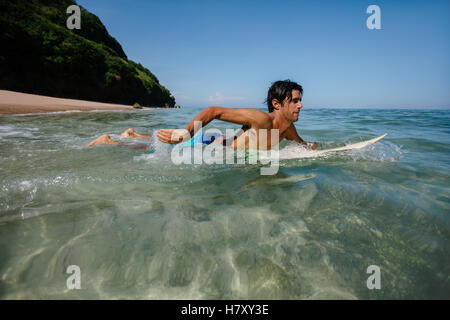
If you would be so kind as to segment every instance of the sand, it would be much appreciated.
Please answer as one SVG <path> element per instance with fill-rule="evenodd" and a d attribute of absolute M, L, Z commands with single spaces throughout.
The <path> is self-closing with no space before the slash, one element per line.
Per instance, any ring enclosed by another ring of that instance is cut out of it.
<path fill-rule="evenodd" d="M 61 98 L 57 98 L 39 95 L 22 93 L 4 90 L 0 90 L 0 114 L 17 114 L 36 113 L 62 111 L 80 110 L 80 111 L 103 110 L 136 110 L 131 106 L 116 104 L 105 103 Z"/>

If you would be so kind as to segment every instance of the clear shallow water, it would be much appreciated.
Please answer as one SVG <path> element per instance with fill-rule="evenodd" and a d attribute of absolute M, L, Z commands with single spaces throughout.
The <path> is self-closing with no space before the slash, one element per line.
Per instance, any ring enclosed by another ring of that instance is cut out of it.
<path fill-rule="evenodd" d="M 323 148 L 357 142 L 388 133 L 383 140 L 365 149 L 318 158 L 281 161 L 278 175 L 260 176 L 261 165 L 174 165 L 170 160 L 171 146 L 152 140 L 156 153 L 148 154 L 123 146 L 86 146 L 103 132 L 123 141 L 119 134 L 131 126 L 140 133 L 151 133 L 160 128 L 184 127 L 200 109 L 167 110 L 73 113 L 0 117 L 0 299 L 118 299 L 318 299 L 322 298 L 355 299 L 450 298 L 450 218 L 449 171 L 450 111 L 304 109 L 296 125 L 303 139 L 320 142 Z M 81 268 L 81 290 L 68 290 L 66 270 L 72 264 Z M 370 264 L 381 268 L 381 290 L 369 290 L 366 285 Z M 214 121 L 213 126 L 222 130 L 236 126 Z M 282 151 L 298 148 L 295 144 L 283 142 Z"/>

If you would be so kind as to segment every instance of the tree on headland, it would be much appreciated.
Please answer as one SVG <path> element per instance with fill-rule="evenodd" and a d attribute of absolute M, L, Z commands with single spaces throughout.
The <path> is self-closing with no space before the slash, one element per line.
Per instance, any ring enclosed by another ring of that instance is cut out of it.
<path fill-rule="evenodd" d="M 0 1 L 0 42 L 2 46 L 0 53 L 0 88 L 3 89 L 51 96 L 125 104 L 131 105 L 137 103 L 143 106 L 160 107 L 167 105 L 174 108 L 175 100 L 168 89 L 161 85 L 155 75 L 140 64 L 129 60 L 118 41 L 109 35 L 99 18 L 81 7 L 81 30 L 66 28 L 66 21 L 69 16 L 66 12 L 68 6 L 76 4 L 73 0 L 14 0 L 16 1 Z"/>

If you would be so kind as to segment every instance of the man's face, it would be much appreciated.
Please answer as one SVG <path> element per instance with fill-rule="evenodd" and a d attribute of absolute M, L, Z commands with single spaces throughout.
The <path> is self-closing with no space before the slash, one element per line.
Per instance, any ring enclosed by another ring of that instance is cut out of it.
<path fill-rule="evenodd" d="M 283 112 L 284 116 L 288 121 L 292 122 L 296 122 L 298 119 L 300 110 L 303 106 L 301 102 L 302 98 L 299 90 L 292 90 L 292 99 L 289 101 L 287 97 L 283 102 Z"/>

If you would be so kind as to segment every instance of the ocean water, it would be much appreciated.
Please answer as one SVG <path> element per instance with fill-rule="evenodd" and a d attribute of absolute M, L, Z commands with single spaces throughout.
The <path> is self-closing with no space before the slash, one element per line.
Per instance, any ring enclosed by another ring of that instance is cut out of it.
<path fill-rule="evenodd" d="M 260 175 L 262 164 L 175 164 L 170 160 L 173 146 L 160 143 L 156 138 L 132 140 L 151 144 L 156 152 L 150 154 L 125 146 L 102 145 L 88 148 L 88 142 L 106 132 L 115 140 L 130 141 L 119 134 L 130 127 L 141 133 L 152 133 L 161 128 L 183 128 L 201 108 L 106 112 L 73 112 L 33 115 L 0 116 L 0 299 L 415 299 L 450 299 L 450 110 L 303 109 L 296 126 L 302 139 L 320 142 L 320 148 L 336 147 L 369 139 L 388 133 L 384 139 L 366 148 L 320 157 L 281 161 L 277 175 L 265 176 Z M 66 271 L 72 264 L 79 267 L 81 289 L 69 289 L 66 282 L 72 275 Z M 368 269 L 373 264 L 380 269 L 380 289 L 368 289 Z M 214 121 L 208 126 L 223 130 L 238 126 Z M 280 152 L 302 148 L 291 142 L 282 142 Z"/>

